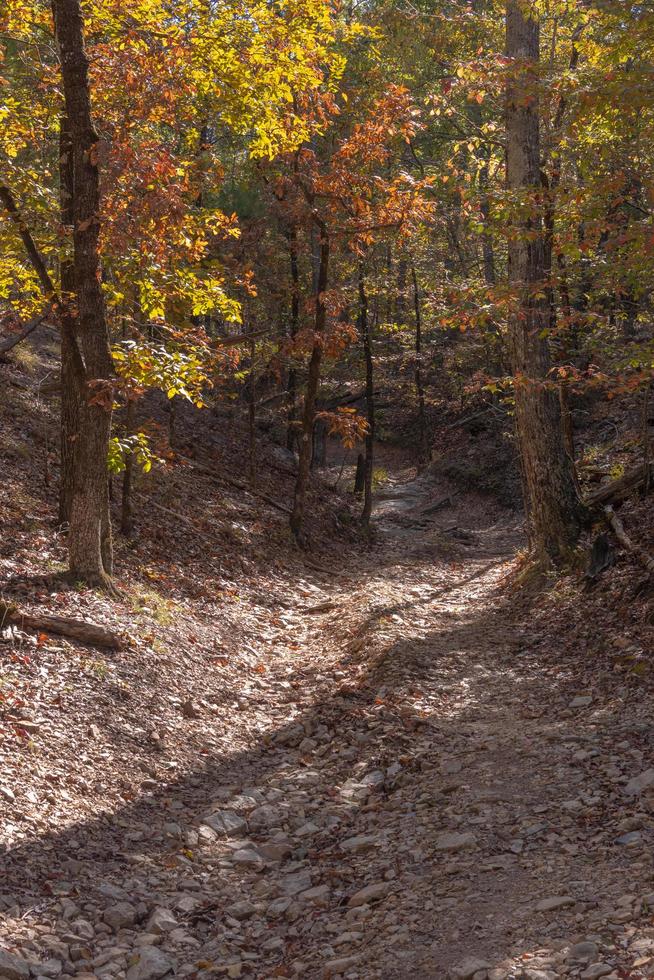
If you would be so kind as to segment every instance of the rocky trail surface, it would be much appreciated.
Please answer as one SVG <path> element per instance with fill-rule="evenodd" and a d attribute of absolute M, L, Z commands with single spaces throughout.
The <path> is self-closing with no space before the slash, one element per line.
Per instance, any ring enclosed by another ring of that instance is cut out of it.
<path fill-rule="evenodd" d="M 180 705 L 185 724 L 167 737 L 188 750 L 184 764 L 143 766 L 136 789 L 84 810 L 84 791 L 66 808 L 66 779 L 56 777 L 41 806 L 62 804 L 63 819 L 20 827 L 25 784 L 4 782 L 6 851 L 0 863 L 0 977 L 154 980 L 165 977 L 339 977 L 383 980 L 617 978 L 654 976 L 654 879 L 652 862 L 654 769 L 649 769 L 654 733 L 648 702 L 616 683 L 595 689 L 591 667 L 564 656 L 556 638 L 536 634 L 528 612 L 513 607 L 505 582 L 521 540 L 515 516 L 468 496 L 442 501 L 448 490 L 417 481 L 387 487 L 377 508 L 381 542 L 372 554 L 344 558 L 341 567 L 309 571 L 285 602 L 272 590 L 259 607 L 277 626 L 274 654 L 233 622 L 235 641 L 251 651 L 256 677 L 210 715 L 193 700 Z M 79 773 L 94 769 L 100 781 L 81 783 L 98 795 L 105 757 L 87 744 L 99 733 L 76 739 Z M 161 736 L 143 718 L 133 719 L 135 734 L 155 742 Z M 123 730 L 129 728 L 129 705 L 121 714 Z"/>

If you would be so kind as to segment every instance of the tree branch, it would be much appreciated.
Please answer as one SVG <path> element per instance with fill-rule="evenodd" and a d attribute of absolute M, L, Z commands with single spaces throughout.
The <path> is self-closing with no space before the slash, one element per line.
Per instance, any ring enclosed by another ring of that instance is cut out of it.
<path fill-rule="evenodd" d="M 29 260 L 37 275 L 45 298 L 58 313 L 60 322 L 60 329 L 71 343 L 75 373 L 81 381 L 85 378 L 86 371 L 75 333 L 74 320 L 66 305 L 59 295 L 47 269 L 45 262 L 36 244 L 29 228 L 21 216 L 12 193 L 6 185 L 0 183 L 0 199 L 23 244 Z"/>

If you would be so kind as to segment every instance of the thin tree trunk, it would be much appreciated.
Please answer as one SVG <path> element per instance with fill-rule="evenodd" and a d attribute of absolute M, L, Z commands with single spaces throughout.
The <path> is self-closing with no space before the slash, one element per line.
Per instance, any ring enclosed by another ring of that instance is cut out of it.
<path fill-rule="evenodd" d="M 530 16 L 520 0 L 507 0 L 506 34 L 507 54 L 515 63 L 507 87 L 506 123 L 507 127 L 507 185 L 512 196 L 524 203 L 525 197 L 532 206 L 509 240 L 509 279 L 518 295 L 518 309 L 509 316 L 509 337 L 515 381 L 515 413 L 530 543 L 538 558 L 564 560 L 580 531 L 581 507 L 575 484 L 572 462 L 564 447 L 558 398 L 547 381 L 550 364 L 546 335 L 551 322 L 551 297 L 548 290 L 543 222 L 537 210 L 536 195 L 541 186 L 539 105 L 537 93 L 539 57 L 539 22 Z"/>
<path fill-rule="evenodd" d="M 131 537 L 133 533 L 133 516 L 132 493 L 134 466 L 134 452 L 128 452 L 125 461 L 125 469 L 123 475 L 121 501 L 121 518 L 120 527 L 121 533 L 127 537 Z M 134 400 L 128 397 L 126 406 L 125 423 L 125 433 L 128 437 L 134 434 Z"/>
<path fill-rule="evenodd" d="M 108 587 L 113 564 L 109 507 L 107 461 L 113 398 L 113 369 L 105 307 L 101 284 L 101 267 L 98 244 L 100 225 L 100 189 L 98 163 L 98 138 L 92 122 L 88 61 L 84 46 L 83 19 L 79 0 L 53 0 L 52 6 L 60 58 L 66 113 L 69 121 L 73 164 L 73 259 L 78 328 L 86 369 L 86 388 L 79 404 L 79 427 L 75 445 L 73 490 L 70 516 L 69 545 L 69 566 L 72 575 L 87 582 Z"/>
<path fill-rule="evenodd" d="M 320 379 L 324 335 L 327 321 L 326 294 L 327 289 L 330 251 L 330 242 L 327 226 L 321 219 L 314 215 L 314 220 L 320 233 L 317 272 L 315 279 L 315 304 L 314 341 L 308 371 L 306 390 L 303 409 L 298 464 L 293 506 L 290 522 L 291 529 L 298 543 L 303 544 L 303 523 L 307 488 L 309 480 L 312 452 L 312 436 L 315 419 L 315 408 Z"/>
<path fill-rule="evenodd" d="M 297 248 L 297 229 L 293 226 L 288 234 L 291 280 L 291 300 L 290 337 L 292 343 L 297 335 L 299 324 L 299 272 Z M 287 386 L 287 426 L 286 443 L 288 451 L 293 451 L 297 441 L 296 416 L 297 382 L 297 373 L 295 367 L 291 364 L 288 371 Z"/>
<path fill-rule="evenodd" d="M 484 280 L 487 286 L 493 286 L 496 282 L 495 257 L 492 236 L 490 232 L 490 203 L 488 190 L 489 182 L 489 168 L 488 159 L 490 155 L 490 147 L 484 147 L 481 153 L 483 161 L 479 174 L 480 208 L 483 220 L 482 243 L 482 249 Z"/>
<path fill-rule="evenodd" d="M 256 381 L 255 368 L 256 342 L 253 336 L 250 342 L 250 374 L 249 378 L 248 421 L 249 465 L 248 469 L 249 475 L 249 485 L 253 490 L 256 486 Z M 251 330 L 253 333 L 253 327 L 251 326 Z"/>
<path fill-rule="evenodd" d="M 422 376 L 422 321 L 419 288 L 415 266 L 412 262 L 411 269 L 414 299 L 415 321 L 415 383 L 418 402 L 418 418 L 419 434 L 418 457 L 418 471 L 422 470 L 430 462 L 430 454 L 428 444 L 424 386 Z"/>
<path fill-rule="evenodd" d="M 61 463 L 59 497 L 59 524 L 67 527 L 70 523 L 73 492 L 75 444 L 78 438 L 81 388 L 75 369 L 70 339 L 64 333 L 61 338 L 61 358 L 60 371 L 61 393 L 60 442 Z M 62 226 L 72 236 L 73 224 L 73 155 L 69 122 L 66 116 L 62 115 L 60 126 L 59 163 L 60 191 L 60 211 Z M 74 302 L 75 278 L 72 255 L 63 253 L 60 264 L 60 285 L 63 302 L 70 308 Z"/>
<path fill-rule="evenodd" d="M 364 482 L 364 502 L 361 516 L 361 520 L 364 527 L 368 527 L 371 518 L 373 497 L 372 491 L 374 456 L 375 420 L 374 387 L 374 368 L 372 352 L 372 345 L 369 319 L 364 267 L 361 261 L 358 268 L 359 318 L 359 328 L 363 346 L 365 365 L 365 390 L 366 412 L 368 427 L 365 440 Z"/>
<path fill-rule="evenodd" d="M 363 453 L 359 453 L 357 457 L 357 461 L 355 475 L 354 493 L 358 495 L 362 494 L 364 490 L 365 480 L 365 457 Z"/>

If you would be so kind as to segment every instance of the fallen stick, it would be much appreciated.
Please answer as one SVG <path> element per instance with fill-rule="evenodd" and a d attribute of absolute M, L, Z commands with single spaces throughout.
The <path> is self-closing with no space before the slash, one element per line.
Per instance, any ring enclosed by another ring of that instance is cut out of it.
<path fill-rule="evenodd" d="M 211 541 L 211 536 L 202 528 L 190 518 L 184 514 L 171 508 L 165 506 L 155 501 L 140 492 L 134 495 L 146 504 L 170 516 L 192 528 L 195 532 L 207 541 Z"/>
<path fill-rule="evenodd" d="M 329 600 L 316 605 L 300 609 L 299 611 L 305 614 L 316 614 L 330 611 L 337 608 L 337 603 L 333 601 Z"/>
<path fill-rule="evenodd" d="M 125 645 L 125 641 L 116 633 L 103 627 L 84 620 L 79 620 L 63 617 L 55 617 L 23 612 L 14 605 L 0 601 L 0 626 L 11 624 L 26 629 L 34 631 L 65 636 L 89 645 L 114 649 L 122 649 Z"/>
<path fill-rule="evenodd" d="M 457 420 L 442 427 L 443 432 L 455 428 L 464 425 L 486 414 L 492 410 L 494 406 L 490 406 L 480 411 L 476 412 L 473 414 Z"/>
<path fill-rule="evenodd" d="M 623 525 L 615 513 L 611 505 L 603 507 L 606 518 L 618 541 L 624 548 L 635 556 L 639 562 L 646 570 L 650 576 L 654 574 L 654 558 L 648 555 L 643 548 L 633 542 L 627 534 Z"/>

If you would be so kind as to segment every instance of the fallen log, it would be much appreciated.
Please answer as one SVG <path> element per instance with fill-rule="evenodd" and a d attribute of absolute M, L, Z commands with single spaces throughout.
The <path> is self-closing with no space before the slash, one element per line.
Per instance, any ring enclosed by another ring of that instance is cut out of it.
<path fill-rule="evenodd" d="M 634 555 L 651 577 L 654 573 L 654 559 L 642 548 L 638 545 L 634 543 L 628 535 L 622 523 L 614 512 L 613 508 L 610 505 L 603 508 L 606 518 L 618 541 L 625 549 Z"/>
<path fill-rule="evenodd" d="M 452 506 L 454 498 L 460 494 L 461 490 L 455 490 L 444 497 L 422 509 L 420 512 L 420 517 L 435 513 L 441 509 L 447 507 Z"/>
<path fill-rule="evenodd" d="M 116 633 L 106 628 L 84 620 L 27 613 L 22 611 L 12 604 L 0 601 L 0 628 L 8 624 L 15 625 L 19 628 L 49 634 L 62 635 L 92 646 L 102 647 L 116 650 L 121 649 L 126 645 L 124 640 Z"/>
<path fill-rule="evenodd" d="M 49 315 L 52 311 L 52 304 L 49 304 L 43 311 L 35 316 L 26 323 L 21 331 L 15 335 L 0 343 L 0 355 L 4 355 L 15 347 L 28 337 Z"/>
<path fill-rule="evenodd" d="M 223 483 L 245 492 L 264 501 L 272 507 L 289 516 L 291 512 L 288 508 L 278 502 L 273 498 L 266 494 L 240 481 L 226 477 L 223 473 L 219 474 L 211 467 L 195 461 L 194 459 L 178 452 L 177 456 L 197 471 L 211 478 L 218 483 Z"/>
<path fill-rule="evenodd" d="M 645 485 L 646 480 L 654 475 L 654 464 L 641 464 L 627 472 L 620 478 L 596 490 L 586 498 L 585 503 L 590 507 L 597 507 L 624 500 L 633 491 Z"/>

